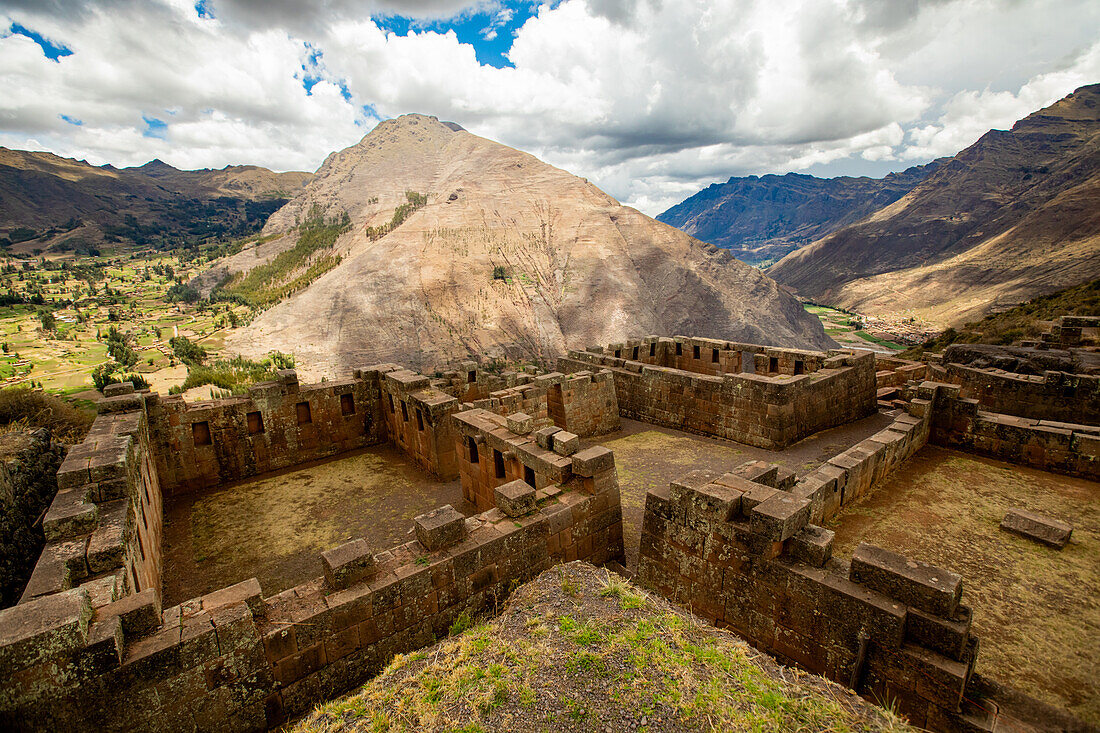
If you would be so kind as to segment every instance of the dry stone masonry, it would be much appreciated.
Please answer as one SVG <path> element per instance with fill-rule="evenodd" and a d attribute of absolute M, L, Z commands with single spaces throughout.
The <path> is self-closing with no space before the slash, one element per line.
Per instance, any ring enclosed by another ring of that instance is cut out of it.
<path fill-rule="evenodd" d="M 568 373 L 607 368 L 613 375 L 620 413 L 631 418 L 701 434 L 719 437 L 769 449 L 781 449 L 815 432 L 865 417 L 876 409 L 875 355 L 864 351 L 809 352 L 687 337 L 666 338 L 653 336 L 583 351 L 572 351 L 558 361 L 558 368 Z"/>
<path fill-rule="evenodd" d="M 903 408 L 889 426 L 803 475 L 755 460 L 720 472 L 695 470 L 646 497 L 638 570 L 640 581 L 782 659 L 837 680 L 872 698 L 892 700 L 915 724 L 935 730 L 989 729 L 970 683 L 977 647 L 958 576 L 864 544 L 848 560 L 832 557 L 832 533 L 819 525 L 873 488 L 928 441 L 1053 471 L 1094 478 L 1100 476 L 1100 426 L 984 411 L 963 385 L 920 380 L 945 368 L 879 358 L 859 351 L 804 352 L 705 339 L 649 337 L 562 356 L 556 373 L 531 370 L 490 374 L 470 362 L 432 379 L 388 363 L 356 369 L 354 377 L 301 386 L 293 370 L 251 388 L 248 395 L 193 404 L 115 384 L 104 397 L 87 440 L 70 450 L 57 472 L 57 493 L 43 519 L 45 545 L 19 603 L 0 612 L 0 725 L 5 729 L 244 731 L 268 729 L 364 681 L 397 653 L 418 648 L 445 634 L 459 615 L 491 612 L 514 586 L 558 562 L 624 563 L 621 502 L 614 453 L 582 438 L 616 429 L 623 416 L 772 448 L 874 412 L 876 403 Z M 316 578 L 268 598 L 254 578 L 169 608 L 161 608 L 163 497 L 221 484 L 388 441 L 438 478 L 460 478 L 464 496 L 482 513 L 468 519 L 449 505 L 416 517 L 409 542 L 386 550 L 355 539 L 321 553 Z M 1068 527 L 1020 509 L 1006 516 L 1003 528 L 1059 546 L 1069 540 Z"/>

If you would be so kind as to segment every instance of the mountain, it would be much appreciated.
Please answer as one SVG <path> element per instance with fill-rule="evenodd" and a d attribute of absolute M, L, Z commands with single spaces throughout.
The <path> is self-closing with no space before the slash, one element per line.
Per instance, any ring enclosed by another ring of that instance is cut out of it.
<path fill-rule="evenodd" d="M 800 347 L 832 346 L 819 321 L 763 274 L 720 250 L 622 205 L 586 181 L 526 154 L 470 133 L 455 124 L 420 115 L 407 115 L 381 123 L 356 145 L 331 155 L 303 191 L 269 219 L 263 233 L 278 238 L 218 263 L 216 280 L 269 262 L 268 274 L 305 249 L 294 227 L 321 214 L 331 221 L 348 214 L 349 225 L 331 250 L 342 257 L 333 268 L 227 337 L 226 349 L 253 356 L 275 349 L 292 352 L 320 373 L 381 361 L 399 361 L 421 369 L 477 354 L 513 358 L 551 358 L 567 349 L 649 334 L 692 334 Z M 278 282 L 298 282 L 299 270 L 281 274 Z"/>
<path fill-rule="evenodd" d="M 769 275 L 810 299 L 864 313 L 881 314 L 903 311 L 943 325 L 957 325 L 1044 294 L 1097 278 L 1100 270 L 1100 86 L 1090 85 L 1017 122 L 1010 131 L 991 130 L 970 147 L 943 163 L 902 198 L 870 216 L 791 253 L 768 270 Z"/>
<path fill-rule="evenodd" d="M 181 171 L 157 159 L 139 167 L 119 169 L 109 165 L 99 167 L 46 152 L 19 151 L 0 147 L 0 238 L 14 243 L 16 251 L 97 248 L 108 242 L 136 245 L 186 242 L 196 239 L 249 233 L 263 224 L 267 216 L 297 192 L 312 176 L 305 172 L 276 173 L 256 166 L 228 166 L 219 170 Z"/>
<path fill-rule="evenodd" d="M 845 177 L 827 179 L 801 174 L 732 177 L 724 184 L 713 184 L 655 217 L 702 240 L 730 250 L 735 257 L 753 265 L 765 266 L 775 262 L 790 252 L 845 226 L 852 224 L 900 198 L 938 167 L 939 160 L 926 165 L 913 167 L 899 173 L 892 173 L 881 179 Z"/>

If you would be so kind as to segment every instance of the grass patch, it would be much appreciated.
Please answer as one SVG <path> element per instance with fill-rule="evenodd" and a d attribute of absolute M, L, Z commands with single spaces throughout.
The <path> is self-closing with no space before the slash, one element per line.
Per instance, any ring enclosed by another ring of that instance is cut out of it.
<path fill-rule="evenodd" d="M 13 387 L 0 390 L 0 429 L 7 431 L 38 428 L 48 428 L 55 439 L 70 444 L 80 443 L 87 433 L 94 418 L 94 413 L 77 408 L 60 397 L 24 387 Z"/>
<path fill-rule="evenodd" d="M 220 296 L 236 299 L 258 308 L 269 306 L 308 286 L 318 277 L 339 264 L 340 256 L 329 252 L 339 236 L 350 228 L 350 219 L 345 211 L 340 218 L 326 221 L 315 205 L 307 220 L 299 224 L 297 241 L 293 247 L 279 254 L 269 262 L 258 266 L 244 274 L 234 275 L 217 289 Z"/>
<path fill-rule="evenodd" d="M 565 571 L 587 600 L 579 603 L 562 593 L 559 571 L 550 571 L 517 590 L 504 613 L 489 623 L 438 643 L 417 661 L 400 655 L 378 676 L 353 695 L 320 706 L 293 729 L 299 733 L 333 733 L 343 731 L 562 730 L 687 730 L 820 731 L 911 730 L 895 716 L 849 696 L 820 679 L 788 669 L 782 676 L 773 663 L 761 663 L 756 652 L 734 636 L 695 621 L 661 600 L 647 608 L 622 612 L 615 601 L 641 592 L 588 566 L 574 562 Z M 550 634 L 534 633 L 561 604 L 576 607 L 572 613 L 557 616 Z"/>

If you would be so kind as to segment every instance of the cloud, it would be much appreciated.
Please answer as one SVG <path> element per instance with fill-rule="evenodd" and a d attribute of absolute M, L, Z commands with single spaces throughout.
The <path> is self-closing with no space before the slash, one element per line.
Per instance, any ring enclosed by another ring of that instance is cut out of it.
<path fill-rule="evenodd" d="M 692 0 L 562 0 L 520 12 L 514 3 L 486 0 L 205 0 L 197 7 L 193 0 L 9 0 L 0 16 L 0 144 L 16 147 L 44 146 L 60 154 L 125 165 L 158 157 L 182 167 L 253 163 L 280 169 L 315 169 L 329 152 L 354 143 L 380 118 L 416 111 L 454 120 L 473 132 L 518 147 L 591 180 L 614 196 L 654 214 L 708 184 L 734 175 L 802 170 L 829 173 L 895 169 L 960 150 L 992 126 L 1003 126 L 1087 83 L 1100 80 L 1100 8 L 1074 0 L 848 0 L 746 0 L 736 3 L 699 3 Z M 498 44 L 516 25 L 504 69 L 483 64 L 454 29 L 474 18 L 473 38 Z M 8 30 L 15 23 L 73 54 L 50 60 L 33 37 Z M 408 18 L 408 34 L 397 35 L 372 18 L 384 15 Z"/>

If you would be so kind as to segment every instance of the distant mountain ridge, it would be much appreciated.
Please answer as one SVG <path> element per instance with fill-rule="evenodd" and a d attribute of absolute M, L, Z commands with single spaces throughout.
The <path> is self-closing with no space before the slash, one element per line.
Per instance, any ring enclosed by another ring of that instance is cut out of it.
<path fill-rule="evenodd" d="M 854 223 L 900 198 L 936 169 L 942 161 L 935 161 L 877 179 L 866 177 L 839 177 L 827 179 L 801 174 L 731 177 L 725 184 L 713 184 L 656 216 L 658 220 L 676 227 L 697 238 L 728 250 L 738 259 L 757 266 L 767 266 L 794 250 L 843 227 Z"/>
<path fill-rule="evenodd" d="M 320 213 L 330 222 L 348 215 L 348 229 L 322 257 L 342 256 L 334 267 L 227 337 L 226 349 L 254 357 L 275 349 L 292 352 L 318 375 L 391 360 L 424 370 L 471 356 L 550 360 L 567 350 L 651 334 L 689 334 L 807 348 L 833 347 L 820 322 L 760 271 L 732 258 L 729 254 L 622 205 L 589 182 L 528 155 L 431 117 L 411 114 L 382 122 L 356 145 L 331 154 L 302 192 L 269 219 L 263 233 L 277 237 L 216 263 L 207 282 L 221 282 L 228 274 L 248 272 L 297 246 L 296 225 Z M 297 282 L 308 263 L 280 276 L 280 282 Z"/>
<path fill-rule="evenodd" d="M 769 275 L 805 296 L 821 302 L 871 314 L 908 312 L 942 325 L 957 325 L 1033 298 L 1100 277 L 1100 84 L 1088 85 L 1015 123 L 1010 131 L 991 130 L 972 145 L 940 165 L 902 198 L 856 223 L 792 252 L 768 270 Z"/>
<path fill-rule="evenodd" d="M 96 248 L 107 242 L 138 245 L 232 234 L 243 228 L 253 229 L 262 226 L 268 215 L 309 181 L 313 175 L 302 172 L 276 173 L 258 166 L 227 166 L 221 169 L 179 170 L 157 159 L 142 166 L 118 169 L 110 165 L 98 166 L 44 152 L 14 150 L 0 147 L 0 237 L 14 240 L 16 249 L 69 250 L 83 246 Z"/>

